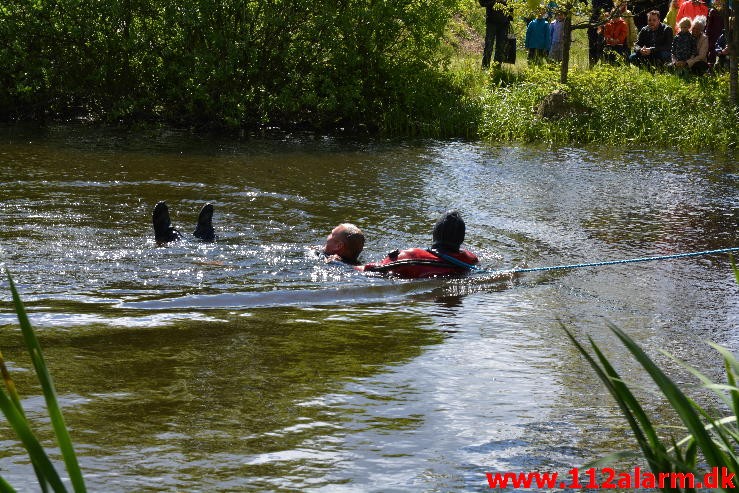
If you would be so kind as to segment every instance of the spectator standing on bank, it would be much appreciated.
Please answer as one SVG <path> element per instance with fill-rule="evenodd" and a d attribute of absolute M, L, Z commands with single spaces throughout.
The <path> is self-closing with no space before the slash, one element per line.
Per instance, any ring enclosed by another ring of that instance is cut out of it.
<path fill-rule="evenodd" d="M 603 51 L 603 47 L 602 38 L 598 29 L 603 14 L 611 11 L 614 7 L 613 0 L 593 0 L 592 5 L 592 9 L 590 19 L 590 26 L 587 30 L 589 51 L 589 61 L 591 67 L 595 65 L 598 60 L 602 59 Z"/>
<path fill-rule="evenodd" d="M 682 19 L 686 17 L 692 20 L 699 16 L 703 16 L 707 18 L 709 13 L 707 5 L 699 0 L 685 0 L 679 8 L 676 18 L 676 22 L 679 24 Z"/>
<path fill-rule="evenodd" d="M 726 15 L 725 0 L 714 0 L 712 7 L 709 11 L 706 26 L 705 32 L 708 38 L 709 50 L 707 61 L 711 67 L 716 61 L 716 53 L 714 49 L 719 38 L 724 28 L 724 16 Z"/>
<path fill-rule="evenodd" d="M 527 28 L 525 40 L 525 46 L 528 50 L 528 61 L 531 63 L 539 63 L 545 59 L 548 53 L 550 46 L 550 27 L 545 18 L 545 10 L 541 9 L 538 17 L 530 22 Z"/>
<path fill-rule="evenodd" d="M 671 0 L 669 9 L 663 21 L 667 25 L 673 29 L 673 33 L 676 29 L 677 25 L 677 15 L 681 4 L 680 0 Z"/>
<path fill-rule="evenodd" d="M 494 61 L 500 63 L 504 61 L 504 55 L 511 18 L 507 6 L 507 0 L 479 0 L 479 4 L 486 8 L 486 30 L 482 64 L 483 69 L 489 69 L 494 47 Z"/>
<path fill-rule="evenodd" d="M 563 52 L 563 46 L 564 24 L 565 16 L 563 12 L 558 11 L 554 20 L 550 24 L 550 38 L 551 42 L 549 52 L 550 59 L 558 62 L 562 62 Z"/>
<path fill-rule="evenodd" d="M 628 9 L 628 5 L 627 1 L 622 1 L 619 6 L 621 12 L 621 16 L 625 21 L 627 25 L 628 29 L 627 33 L 626 50 L 625 56 L 627 55 L 633 47 L 636 41 L 638 33 L 634 19 L 633 13 Z"/>

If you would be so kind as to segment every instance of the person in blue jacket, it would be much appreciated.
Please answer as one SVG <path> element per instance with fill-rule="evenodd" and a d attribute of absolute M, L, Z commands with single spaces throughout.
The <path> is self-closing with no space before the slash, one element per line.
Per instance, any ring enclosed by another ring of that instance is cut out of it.
<path fill-rule="evenodd" d="M 528 59 L 530 63 L 539 63 L 546 58 L 551 42 L 550 26 L 546 19 L 545 10 L 541 9 L 538 17 L 530 22 L 527 28 L 525 40 L 525 46 L 528 50 Z"/>

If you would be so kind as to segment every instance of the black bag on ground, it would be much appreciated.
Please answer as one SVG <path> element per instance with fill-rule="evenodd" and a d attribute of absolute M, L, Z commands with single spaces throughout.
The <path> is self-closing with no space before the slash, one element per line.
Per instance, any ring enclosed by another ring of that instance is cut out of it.
<path fill-rule="evenodd" d="M 503 59 L 504 63 L 515 64 L 516 60 L 517 45 L 517 41 L 515 35 L 511 33 L 508 33 L 506 39 L 505 50 L 504 48 Z"/>

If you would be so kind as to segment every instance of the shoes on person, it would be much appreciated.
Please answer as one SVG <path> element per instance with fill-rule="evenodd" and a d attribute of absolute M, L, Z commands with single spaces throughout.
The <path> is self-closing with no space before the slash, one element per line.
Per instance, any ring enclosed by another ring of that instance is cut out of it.
<path fill-rule="evenodd" d="M 215 241 L 216 238 L 215 231 L 212 225 L 212 220 L 214 209 L 212 203 L 206 203 L 200 211 L 196 228 L 193 234 L 195 237 L 207 242 Z"/>
<path fill-rule="evenodd" d="M 155 234 L 155 241 L 159 244 L 166 243 L 178 240 L 182 237 L 179 231 L 172 227 L 167 204 L 162 200 L 155 205 L 152 216 L 152 220 Z"/>

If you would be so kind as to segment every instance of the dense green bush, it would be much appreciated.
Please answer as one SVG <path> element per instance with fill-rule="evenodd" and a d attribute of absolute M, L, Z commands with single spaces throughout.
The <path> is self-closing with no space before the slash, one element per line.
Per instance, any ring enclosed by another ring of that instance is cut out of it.
<path fill-rule="evenodd" d="M 0 5 L 0 59 L 0 120 L 85 118 L 106 122 L 162 122 L 181 126 L 255 128 L 272 126 L 326 130 L 343 128 L 398 135 L 482 138 L 494 143 L 521 142 L 564 144 L 600 143 L 679 147 L 686 149 L 723 149 L 736 146 L 739 139 L 739 117 L 726 96 L 727 76 L 684 79 L 673 75 L 637 71 L 631 67 L 600 66 L 591 71 L 576 67 L 587 47 L 576 34 L 570 79 L 567 87 L 559 85 L 558 67 L 528 68 L 522 52 L 516 65 L 482 72 L 479 68 L 485 14 L 476 0 L 342 0 L 335 2 L 248 0 L 167 2 L 160 0 L 120 0 L 109 2 L 7 0 Z M 558 88 L 566 89 L 583 111 L 559 120 L 540 119 L 532 110 L 545 95 Z"/>
<path fill-rule="evenodd" d="M 301 125 L 334 127 L 359 123 L 380 125 L 385 114 L 409 116 L 409 127 L 434 104 L 452 108 L 460 92 L 440 70 L 445 64 L 439 47 L 456 0 L 343 0 L 336 2 L 297 0 L 249 0 L 168 2 L 160 0 L 121 0 L 109 2 L 10 0 L 0 5 L 0 36 L 9 42 L 0 44 L 0 114 L 4 119 L 89 116 L 104 120 L 159 120 L 190 125 L 209 124 L 232 126 Z"/>

